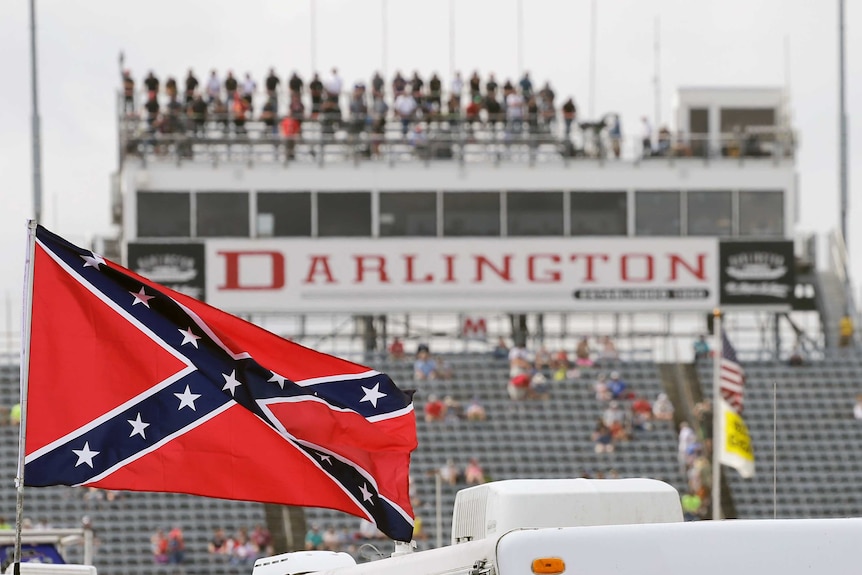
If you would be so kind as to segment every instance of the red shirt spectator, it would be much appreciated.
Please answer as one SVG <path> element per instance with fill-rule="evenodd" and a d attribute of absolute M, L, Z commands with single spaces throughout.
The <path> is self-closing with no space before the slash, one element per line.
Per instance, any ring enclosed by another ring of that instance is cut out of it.
<path fill-rule="evenodd" d="M 444 403 L 435 396 L 431 395 L 424 408 L 425 418 L 426 422 L 441 421 L 444 419 L 446 411 L 446 407 Z"/>
<path fill-rule="evenodd" d="M 403 343 L 400 339 L 395 337 L 389 347 L 389 354 L 391 359 L 396 360 L 402 360 L 405 356 L 405 352 Z"/>
<path fill-rule="evenodd" d="M 644 398 L 637 398 L 632 404 L 631 408 L 634 414 L 639 415 L 645 415 L 650 418 L 652 414 L 652 408 L 650 402 Z"/>

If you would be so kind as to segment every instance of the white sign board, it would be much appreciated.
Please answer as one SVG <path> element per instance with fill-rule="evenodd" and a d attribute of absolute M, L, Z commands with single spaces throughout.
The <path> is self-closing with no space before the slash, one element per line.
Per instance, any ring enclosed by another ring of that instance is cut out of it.
<path fill-rule="evenodd" d="M 718 241 L 708 238 L 549 238 L 512 239 L 398 238 L 326 239 L 212 239 L 206 241 L 206 302 L 230 312 L 334 312 L 367 313 L 435 311 L 500 311 L 523 312 L 579 311 L 709 311 L 718 303 Z"/>

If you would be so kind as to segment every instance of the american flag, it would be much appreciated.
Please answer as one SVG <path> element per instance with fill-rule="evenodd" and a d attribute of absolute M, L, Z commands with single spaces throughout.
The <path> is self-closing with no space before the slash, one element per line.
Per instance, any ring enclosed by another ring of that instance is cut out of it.
<path fill-rule="evenodd" d="M 408 542 L 413 534 L 413 515 L 408 494 L 409 453 L 417 446 L 411 394 L 400 391 L 386 374 L 297 345 L 231 315 L 152 282 L 88 250 L 73 245 L 39 226 L 36 231 L 24 479 L 27 486 L 82 485 L 111 489 L 178 492 L 214 497 L 338 509 L 372 521 L 391 538 Z"/>
<path fill-rule="evenodd" d="M 742 414 L 743 410 L 743 396 L 745 380 L 745 373 L 738 361 L 735 350 L 727 337 L 726 333 L 722 330 L 722 351 L 720 365 L 720 391 L 722 396 L 734 409 L 738 414 Z"/>

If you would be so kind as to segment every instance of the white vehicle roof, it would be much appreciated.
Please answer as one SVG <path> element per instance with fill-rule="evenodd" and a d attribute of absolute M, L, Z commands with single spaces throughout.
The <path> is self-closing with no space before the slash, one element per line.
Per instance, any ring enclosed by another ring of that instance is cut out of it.
<path fill-rule="evenodd" d="M 862 519 L 807 519 L 803 520 L 736 520 L 565 528 L 560 529 L 521 530 L 508 533 L 498 541 L 496 563 L 498 575 L 530 575 L 532 560 L 544 557 L 562 558 L 565 563 L 563 574 L 611 573 L 615 575 L 751 575 L 773 574 L 778 575 L 858 575 L 862 570 L 859 559 L 859 549 L 862 538 Z"/>
<path fill-rule="evenodd" d="M 620 524 L 681 522 L 683 518 L 678 491 L 671 486 L 658 480 L 641 478 L 599 480 L 577 479 L 508 480 L 493 482 L 460 490 L 456 495 L 452 526 L 452 543 L 485 538 L 496 538 L 512 529 Z"/>

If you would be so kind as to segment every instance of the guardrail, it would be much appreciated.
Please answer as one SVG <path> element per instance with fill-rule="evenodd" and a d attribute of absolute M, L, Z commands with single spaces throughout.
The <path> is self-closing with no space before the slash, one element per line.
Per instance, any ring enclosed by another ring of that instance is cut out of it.
<path fill-rule="evenodd" d="M 491 115 L 485 108 L 468 115 L 465 107 L 452 114 L 437 108 L 419 108 L 404 118 L 391 110 L 375 115 L 373 106 L 360 112 L 344 114 L 338 105 L 313 113 L 280 111 L 279 107 L 254 115 L 250 112 L 235 115 L 231 108 L 210 106 L 195 113 L 194 108 L 177 100 L 159 106 L 159 112 L 138 112 L 134 106 L 127 107 L 120 96 L 118 119 L 121 161 L 133 156 L 148 161 L 205 161 L 215 163 L 229 161 L 303 163 L 358 162 L 370 160 L 403 161 L 497 162 L 510 161 L 533 163 L 549 161 L 564 162 L 583 160 L 643 162 L 662 159 L 671 162 L 695 159 L 705 162 L 720 160 L 754 161 L 789 159 L 795 154 L 795 138 L 791 130 L 776 128 L 748 128 L 717 136 L 673 133 L 662 129 L 651 139 L 621 135 L 616 113 L 594 121 L 567 120 L 556 110 L 523 111 L 521 117 L 507 117 L 505 110 Z"/>
<path fill-rule="evenodd" d="M 672 164 L 678 161 L 697 161 L 708 163 L 721 160 L 739 162 L 771 160 L 775 163 L 794 157 L 787 133 L 755 138 L 749 133 L 720 135 L 717 140 L 703 136 L 673 137 L 652 149 L 645 149 L 641 139 L 619 138 L 581 127 L 567 137 L 552 126 L 516 125 L 484 119 L 467 121 L 443 117 L 389 121 L 384 128 L 376 131 L 364 128 L 366 120 L 302 118 L 300 133 L 285 134 L 260 120 L 245 121 L 238 127 L 229 118 L 209 119 L 191 127 L 194 121 L 183 117 L 176 128 L 166 129 L 136 117 L 122 119 L 120 132 L 121 162 L 132 156 L 146 161 L 207 162 L 215 164 L 232 161 L 278 163 L 288 164 L 294 162 L 319 164 L 383 160 L 392 164 L 405 161 L 475 163 L 525 162 L 531 164 L 551 161 L 567 163 L 593 159 L 601 163 L 623 161 L 634 163 L 664 161 Z"/>

